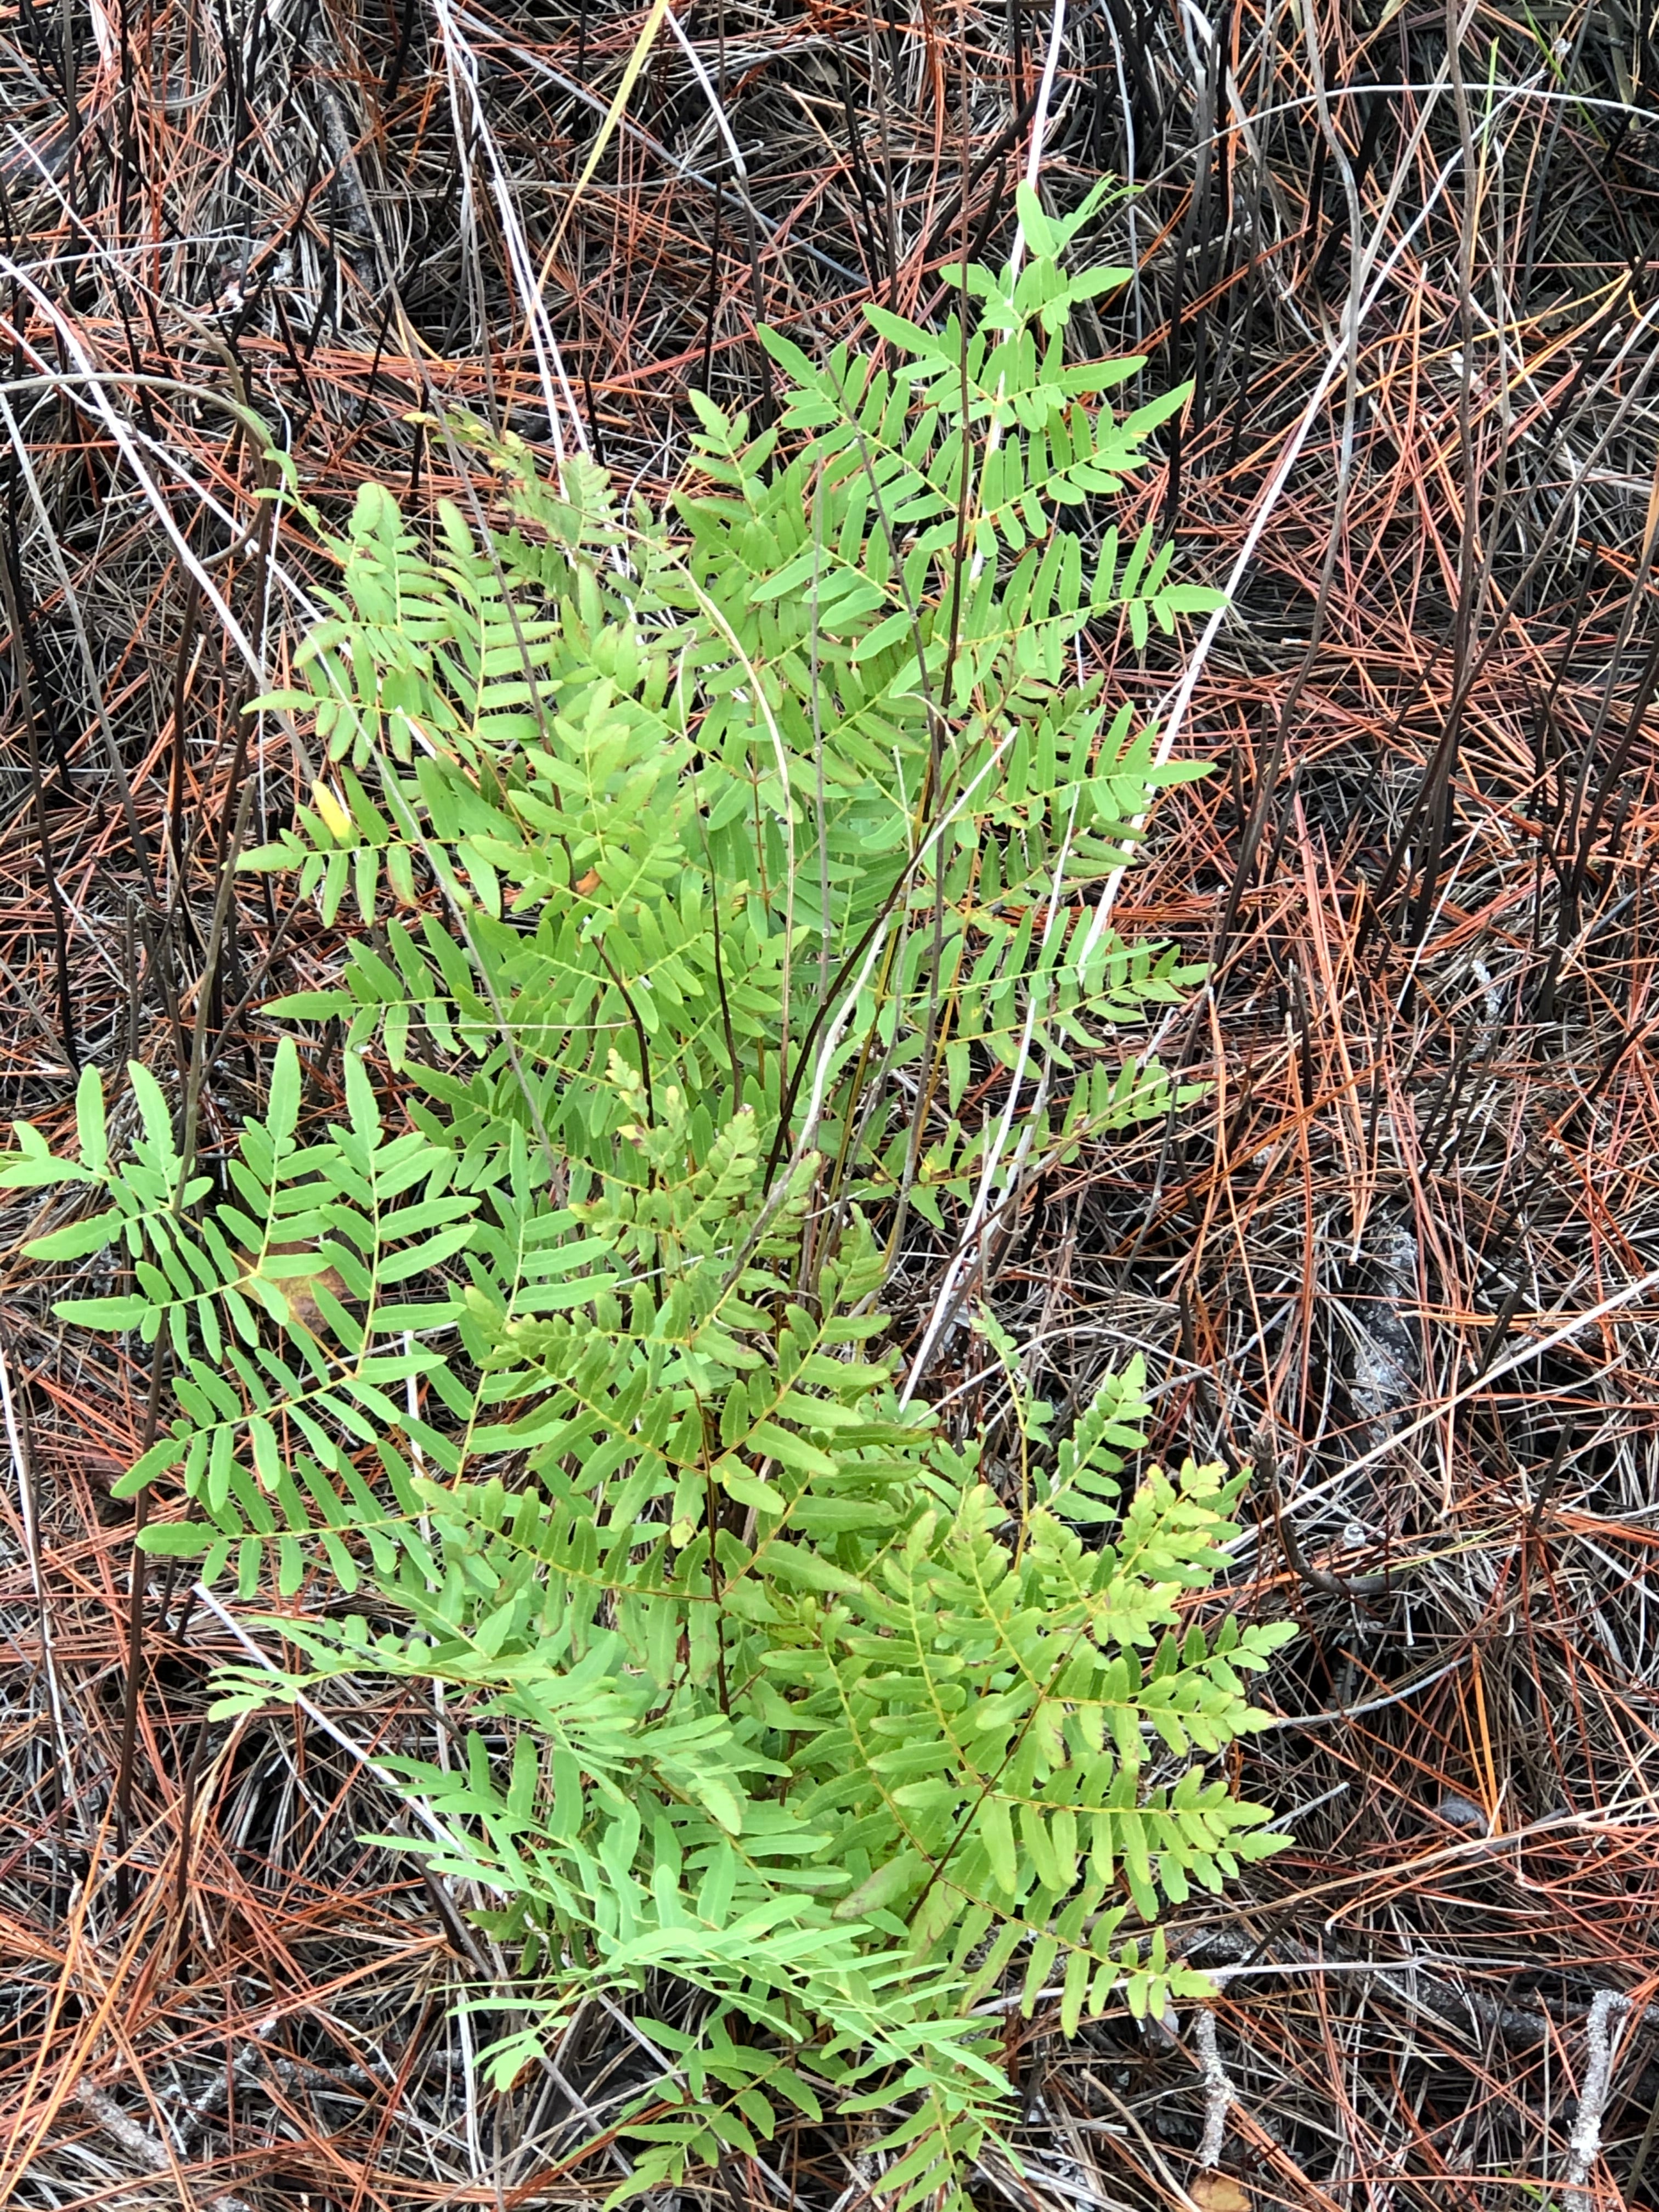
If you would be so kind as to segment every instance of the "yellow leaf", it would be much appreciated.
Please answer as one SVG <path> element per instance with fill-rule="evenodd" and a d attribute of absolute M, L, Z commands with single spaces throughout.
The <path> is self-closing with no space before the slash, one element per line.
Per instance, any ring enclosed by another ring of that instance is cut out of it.
<path fill-rule="evenodd" d="M 319 781 L 313 785 L 312 797 L 317 811 L 331 835 L 337 838 L 344 838 L 350 834 L 352 825 L 350 818 L 337 796 L 326 784 Z"/>

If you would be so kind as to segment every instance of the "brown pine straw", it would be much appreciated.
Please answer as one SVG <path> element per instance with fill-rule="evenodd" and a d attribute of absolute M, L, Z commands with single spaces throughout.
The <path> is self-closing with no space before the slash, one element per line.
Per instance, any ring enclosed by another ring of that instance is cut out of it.
<path fill-rule="evenodd" d="M 1066 2043 L 1050 2006 L 1001 2014 L 1022 2100 L 1021 2172 L 988 2158 L 975 2191 L 987 2204 L 1341 2209 L 1652 2204 L 1658 2059 L 1659 1096 L 1649 834 L 1656 830 L 1653 580 L 1659 69 L 1650 28 L 1619 10 L 1066 0 L 1042 166 L 1056 207 L 1106 168 L 1142 187 L 1102 219 L 1101 254 L 1135 270 L 1100 307 L 1101 349 L 1146 356 L 1146 393 L 1193 376 L 1179 440 L 1122 505 L 1120 527 L 1171 527 L 1188 574 L 1224 579 L 1249 544 L 1234 608 L 1198 666 L 1176 742 L 1217 772 L 1170 800 L 1114 919 L 1127 933 L 1170 936 L 1216 963 L 1159 1048 L 1212 1087 L 1189 1112 L 1101 1149 L 1027 1192 L 988 1288 L 1030 1380 L 1070 1408 L 1104 1366 L 1144 1350 L 1158 1390 L 1159 1445 L 1241 1461 L 1272 1446 L 1233 1568 L 1232 1601 L 1305 1632 L 1265 1689 L 1277 1723 L 1235 1761 L 1294 1844 L 1171 1933 L 1217 1976 L 1210 2012 Z M 267 720 L 238 767 L 241 708 L 280 677 L 327 565 L 289 507 L 262 538 L 264 476 L 246 410 L 292 451 L 307 496 L 336 513 L 373 476 L 416 505 L 467 490 L 459 453 L 405 418 L 469 408 L 550 447 L 575 407 L 596 448 L 655 496 L 684 450 L 687 387 L 765 411 L 757 315 L 817 346 L 854 330 L 872 294 L 938 313 L 950 259 L 1006 252 L 1053 19 L 1048 7 L 695 5 L 647 58 L 590 185 L 572 198 L 645 18 L 501 1 L 22 5 L 0 22 L 0 341 L 21 453 L 1 460 L 0 552 L 15 561 L 1 649 L 0 1030 L 6 1111 L 69 1127 L 73 1062 L 116 1070 L 130 1052 L 180 1097 L 198 1022 L 210 1024 L 201 1142 L 210 1160 L 260 1091 L 265 997 L 325 981 L 342 954 L 289 891 L 241 885 L 216 988 L 200 987 L 238 775 L 254 785 L 255 836 L 290 802 L 293 734 Z M 236 1644 L 155 1561 L 143 1589 L 131 1822 L 122 1862 L 116 1802 L 126 1666 L 130 1510 L 109 1484 L 139 1449 L 149 1368 L 110 1342 L 66 1333 L 15 1256 L 44 1209 L 11 1200 L 0 1323 L 9 1397 L 0 1757 L 0 2096 L 6 2202 L 75 2208 L 596 2205 L 626 2175 L 616 2121 L 650 2075 L 624 2008 L 590 2008 L 550 2068 L 497 2094 L 478 2057 L 510 1972 L 406 1861 L 358 1841 L 392 1817 L 373 1763 L 437 1723 L 405 1692 L 206 1722 L 205 1676 Z M 872 2201 L 866 2135 L 789 2125 L 697 2194 L 840 2211 Z M 1002 1370 L 957 1332 L 929 1387 L 995 1448 L 1006 1422 Z M 1178 684 L 1192 638 L 1090 654 L 1149 707 Z M 919 1231 L 899 1287 L 899 1344 L 921 1328 L 945 1258 Z M 338 1086 L 325 1048 L 312 1054 L 314 1099 Z"/>

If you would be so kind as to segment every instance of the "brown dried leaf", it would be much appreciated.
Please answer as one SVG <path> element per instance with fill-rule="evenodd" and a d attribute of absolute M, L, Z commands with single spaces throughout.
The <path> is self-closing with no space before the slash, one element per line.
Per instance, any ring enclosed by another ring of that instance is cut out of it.
<path fill-rule="evenodd" d="M 328 1327 L 315 1293 L 319 1287 L 343 1304 L 350 1296 L 345 1284 L 335 1267 L 322 1265 L 315 1273 L 283 1277 L 273 1285 L 287 1304 L 291 1318 L 314 1337 L 322 1334 Z M 268 1248 L 271 1255 L 289 1257 L 310 1251 L 313 1248 L 299 1243 L 274 1243 Z"/>
<path fill-rule="evenodd" d="M 1188 2187 L 1188 2194 L 1200 2212 L 1252 2212 L 1252 2201 L 1249 2193 L 1239 2182 L 1229 2176 L 1216 2172 L 1206 2172 L 1195 2177 Z"/>

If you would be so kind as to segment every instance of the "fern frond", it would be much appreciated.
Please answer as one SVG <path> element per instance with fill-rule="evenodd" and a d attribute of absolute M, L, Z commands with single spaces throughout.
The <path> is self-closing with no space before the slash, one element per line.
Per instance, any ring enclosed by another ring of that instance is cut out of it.
<path fill-rule="evenodd" d="M 449 424 L 495 473 L 511 528 L 480 538 L 451 506 L 419 526 L 371 483 L 331 551 L 340 586 L 296 656 L 284 711 L 313 715 L 325 772 L 250 869 L 291 872 L 328 926 L 360 923 L 328 985 L 272 1002 L 276 1020 L 341 1024 L 344 1119 L 307 1110 L 291 1038 L 216 1180 L 185 1163 L 158 1082 L 131 1068 L 137 1133 L 112 1146 L 96 1072 L 78 1090 L 74 1158 L 20 1123 L 0 1187 L 57 1194 L 32 1258 L 77 1272 L 55 1310 L 70 1324 L 134 1335 L 166 1364 L 163 1431 L 117 1487 L 152 1495 L 144 1550 L 228 1573 L 302 1657 L 293 1694 L 348 1677 L 442 1684 L 465 1735 L 459 1763 L 382 1754 L 447 1840 L 421 1846 L 434 1868 L 487 1893 L 486 1924 L 518 1954 L 524 2021 L 493 2055 L 503 2082 L 595 1991 L 643 2007 L 666 1976 L 685 1993 L 678 2026 L 641 2021 L 663 2069 L 624 2115 L 637 2194 L 763 2148 L 787 2113 L 868 2115 L 881 2197 L 896 2212 L 964 2206 L 963 2177 L 1009 2118 L 996 2008 L 1057 2002 L 1066 2033 L 1115 2002 L 1143 2014 L 1202 1984 L 1164 1950 L 1158 1917 L 1283 1842 L 1207 1764 L 1261 1723 L 1248 1689 L 1290 1630 L 1208 1616 L 1240 1482 L 1191 1465 L 1127 1482 L 1147 1419 L 1140 1363 L 1107 1380 L 1058 1443 L 994 1315 L 981 1313 L 1017 1405 L 1012 1471 L 902 1397 L 879 1302 L 909 1206 L 954 1242 L 1050 1164 L 1197 1094 L 1118 1037 L 1197 981 L 1171 946 L 1126 942 L 1107 926 L 1104 888 L 1135 855 L 1155 796 L 1191 774 L 1078 670 L 1090 625 L 1121 620 L 1136 642 L 1216 599 L 1170 579 L 1168 550 L 1066 526 L 1126 481 L 1182 392 L 1118 416 L 1109 398 L 1141 364 L 1068 359 L 1073 313 L 1123 272 L 1066 269 L 1075 228 L 1019 188 L 1027 265 L 960 275 L 961 311 L 935 332 L 872 307 L 873 347 L 838 346 L 821 365 L 768 333 L 787 386 L 779 420 L 760 435 L 699 395 L 694 459 L 674 500 L 653 514 L 580 457 L 548 486 L 520 440 Z M 271 1672 L 226 1669 L 216 1714 L 263 1707 Z M 316 1580 L 362 1608 L 306 1604 Z"/>

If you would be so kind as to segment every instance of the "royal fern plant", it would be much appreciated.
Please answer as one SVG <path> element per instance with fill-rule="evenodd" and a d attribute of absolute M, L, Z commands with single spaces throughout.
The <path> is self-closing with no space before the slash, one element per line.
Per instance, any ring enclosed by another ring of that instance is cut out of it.
<path fill-rule="evenodd" d="M 521 2021 L 491 2060 L 507 2081 L 599 1996 L 625 2004 L 661 2070 L 621 2116 L 635 2191 L 762 2148 L 787 2116 L 862 2115 L 872 2187 L 900 2209 L 951 2193 L 1008 2115 L 1001 2012 L 1054 2004 L 1066 2033 L 1115 2003 L 1157 2015 L 1203 1981 L 1165 1955 L 1159 1915 L 1284 1841 L 1212 1767 L 1258 1722 L 1246 1686 L 1285 1634 L 1208 1606 L 1241 1484 L 1210 1467 L 1124 1480 L 1146 1420 L 1139 1363 L 1106 1380 L 1062 1439 L 1022 1397 L 1018 1464 L 992 1462 L 931 1410 L 920 1364 L 902 1371 L 881 1302 L 898 1253 L 925 1241 L 953 1292 L 931 1345 L 973 1323 L 975 1267 L 1033 1178 L 1180 1097 L 1120 1036 L 1191 984 L 1173 949 L 1121 939 L 1105 896 L 1160 788 L 1183 777 L 1089 670 L 1103 626 L 1145 635 L 1218 602 L 1100 518 L 1182 392 L 1119 417 L 1105 400 L 1140 364 L 1068 358 L 1073 310 L 1126 272 L 1066 273 L 1072 232 L 1024 191 L 1024 269 L 953 272 L 963 311 L 933 331 L 870 307 L 871 349 L 837 346 L 821 365 L 768 333 L 785 396 L 763 434 L 704 400 L 684 484 L 658 513 L 578 458 L 550 483 L 514 440 L 448 423 L 494 472 L 489 531 L 446 505 L 424 526 L 371 484 L 338 540 L 339 592 L 267 708 L 314 732 L 315 783 L 278 842 L 247 856 L 348 933 L 335 982 L 282 1000 L 264 1109 L 219 1156 L 186 1158 L 161 1085 L 137 1065 L 113 1146 L 96 1070 L 81 1081 L 73 1158 L 20 1123 L 0 1182 L 48 1192 L 33 1257 L 80 1267 L 60 1316 L 148 1346 L 166 1376 L 156 1438 L 117 1488 L 149 1496 L 143 1551 L 234 1582 L 307 1662 L 289 1687 L 319 1698 L 340 1674 L 439 1684 L 465 1743 L 394 1765 L 426 1815 L 435 1873 L 472 1887 L 518 1977 L 489 2000 Z M 228 1670 L 219 1713 L 268 1704 L 270 1672 Z M 981 1314 L 1017 1382 L 1018 1353 Z"/>

